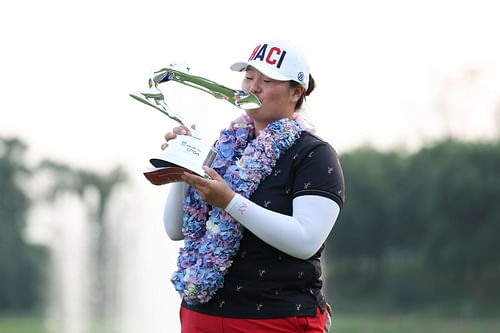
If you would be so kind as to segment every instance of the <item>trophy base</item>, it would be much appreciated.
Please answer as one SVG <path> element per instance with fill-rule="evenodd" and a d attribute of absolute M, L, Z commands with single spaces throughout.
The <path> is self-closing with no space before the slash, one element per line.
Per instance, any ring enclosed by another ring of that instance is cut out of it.
<path fill-rule="evenodd" d="M 202 166 L 210 166 L 215 157 L 215 151 L 208 145 L 199 139 L 191 136 L 179 135 L 174 139 L 169 142 L 169 146 L 157 156 L 149 160 L 154 168 L 148 170 L 144 172 L 145 177 L 154 185 L 161 185 L 173 182 L 182 181 L 181 177 L 184 172 L 188 172 L 196 174 L 203 177 L 207 177 Z"/>

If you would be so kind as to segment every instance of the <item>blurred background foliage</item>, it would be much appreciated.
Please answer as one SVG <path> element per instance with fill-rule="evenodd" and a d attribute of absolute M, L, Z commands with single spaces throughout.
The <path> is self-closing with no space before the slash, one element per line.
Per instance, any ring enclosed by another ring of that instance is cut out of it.
<path fill-rule="evenodd" d="M 23 232 L 27 222 L 27 214 L 31 205 L 30 198 L 21 185 L 24 179 L 31 176 L 32 171 L 27 168 L 23 160 L 27 146 L 20 140 L 13 138 L 0 138 L 0 266 L 0 312 L 13 311 L 32 310 L 40 304 L 44 277 L 44 271 L 46 254 L 42 248 L 28 244 L 23 237 Z"/>
<path fill-rule="evenodd" d="M 329 299 L 340 307 L 365 301 L 379 307 L 405 311 L 417 307 L 434 307 L 461 315 L 470 315 L 498 307 L 500 297 L 500 252 L 497 247 L 500 236 L 500 142 L 463 142 L 449 138 L 420 149 L 416 153 L 383 152 L 367 147 L 346 153 L 341 156 L 346 185 L 346 203 L 337 223 L 327 242 L 327 281 Z"/>
<path fill-rule="evenodd" d="M 93 287 L 95 311 L 101 315 L 105 314 L 104 304 L 111 298 L 115 297 L 116 285 L 109 282 L 109 269 L 105 266 L 110 264 L 109 251 L 110 242 L 105 217 L 113 191 L 119 185 L 128 181 L 127 175 L 123 168 L 119 166 L 104 174 L 71 166 L 51 160 L 44 160 L 31 169 L 26 161 L 27 144 L 17 138 L 5 138 L 0 136 L 0 303 L 0 315 L 7 313 L 32 313 L 41 312 L 47 301 L 49 290 L 49 278 L 51 266 L 49 249 L 39 245 L 34 245 L 27 241 L 26 230 L 29 209 L 39 200 L 49 202 L 54 201 L 60 195 L 67 193 L 75 194 L 83 199 L 87 191 L 91 190 L 96 193 L 97 202 L 88 209 L 94 225 L 95 243 L 92 249 L 92 255 L 95 261 L 93 276 L 95 280 Z M 32 180 L 38 176 L 37 182 Z M 36 188 L 43 187 L 43 191 Z"/>

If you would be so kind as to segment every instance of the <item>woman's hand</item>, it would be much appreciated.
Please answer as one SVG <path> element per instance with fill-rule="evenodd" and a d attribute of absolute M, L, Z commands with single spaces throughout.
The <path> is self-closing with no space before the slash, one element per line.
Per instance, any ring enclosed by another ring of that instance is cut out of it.
<path fill-rule="evenodd" d="M 164 136 L 166 142 L 161 145 L 161 149 L 163 150 L 167 148 L 168 146 L 168 141 L 175 139 L 178 135 L 186 135 L 191 136 L 192 134 L 191 129 L 195 131 L 196 127 L 193 123 L 190 130 L 188 127 L 182 125 L 174 128 L 171 132 L 167 132 Z"/>
<path fill-rule="evenodd" d="M 185 172 L 181 179 L 186 182 L 198 191 L 201 199 L 210 205 L 224 209 L 234 197 L 235 193 L 227 184 L 221 176 L 214 170 L 206 166 L 202 167 L 210 178 L 205 178 Z"/>

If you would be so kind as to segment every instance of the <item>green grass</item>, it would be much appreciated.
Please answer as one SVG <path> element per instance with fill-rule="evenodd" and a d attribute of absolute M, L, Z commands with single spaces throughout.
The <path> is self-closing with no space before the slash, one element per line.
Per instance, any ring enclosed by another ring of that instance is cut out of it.
<path fill-rule="evenodd" d="M 334 314 L 333 325 L 333 333 L 437 333 L 496 333 L 500 332 L 500 319 L 483 318 L 479 319 L 470 318 L 466 319 L 449 317 L 445 318 L 432 317 L 425 315 L 372 315 Z"/>
<path fill-rule="evenodd" d="M 441 318 L 421 314 L 409 315 L 360 315 L 336 313 L 334 319 L 332 333 L 443 333 L 496 333 L 500 332 L 500 319 L 484 318 L 479 319 L 471 318 L 466 319 L 456 318 Z M 44 319 L 34 316 L 20 316 L 0 316 L 0 333 L 48 333 L 44 328 Z"/>
<path fill-rule="evenodd" d="M 35 316 L 25 315 L 11 315 L 9 316 L 0 316 L 0 333 L 47 333 L 44 326 L 44 322 L 43 318 Z"/>

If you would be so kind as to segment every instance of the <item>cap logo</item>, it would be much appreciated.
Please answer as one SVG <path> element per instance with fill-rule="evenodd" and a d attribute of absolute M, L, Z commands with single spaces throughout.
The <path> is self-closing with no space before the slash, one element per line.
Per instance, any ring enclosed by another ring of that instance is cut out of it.
<path fill-rule="evenodd" d="M 299 72 L 297 75 L 297 79 L 301 82 L 305 81 L 304 80 L 304 74 L 303 72 Z"/>
<path fill-rule="evenodd" d="M 280 68 L 285 58 L 286 51 L 277 47 L 270 47 L 268 51 L 268 44 L 263 44 L 257 46 L 249 57 L 248 61 L 264 61 L 268 64 L 277 68 Z"/>

